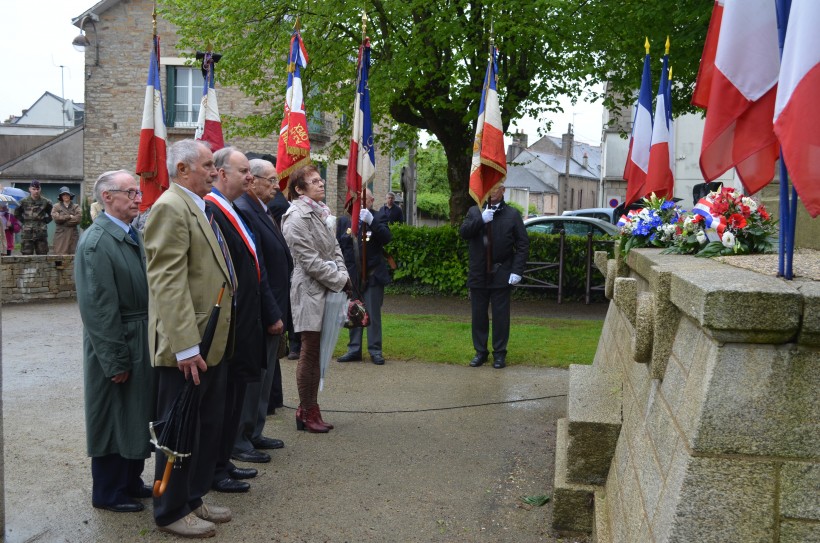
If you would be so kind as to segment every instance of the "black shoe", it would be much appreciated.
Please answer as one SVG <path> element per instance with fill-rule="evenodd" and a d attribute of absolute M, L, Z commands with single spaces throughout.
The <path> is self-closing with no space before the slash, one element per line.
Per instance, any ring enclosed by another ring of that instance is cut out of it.
<path fill-rule="evenodd" d="M 385 360 L 383 356 L 379 354 L 374 354 L 376 355 L 371 355 L 371 359 L 374 365 L 383 365 L 385 364 Z"/>
<path fill-rule="evenodd" d="M 143 484 L 138 490 L 133 493 L 129 492 L 129 496 L 136 499 L 143 499 L 152 497 L 153 493 L 153 487 Z"/>
<path fill-rule="evenodd" d="M 212 489 L 220 492 L 231 493 L 242 493 L 247 492 L 250 488 L 250 484 L 243 481 L 236 480 L 228 477 L 212 484 Z"/>
<path fill-rule="evenodd" d="M 269 450 L 276 449 L 282 449 L 285 445 L 282 440 L 266 437 L 264 436 L 256 440 L 252 440 L 251 442 L 255 449 Z"/>
<path fill-rule="evenodd" d="M 504 355 L 500 355 L 498 356 L 494 355 L 494 359 L 493 366 L 496 369 L 501 369 L 505 367 L 506 365 L 505 361 L 505 357 Z"/>
<path fill-rule="evenodd" d="M 271 461 L 271 457 L 266 453 L 254 449 L 244 452 L 234 453 L 230 456 L 234 460 L 245 462 L 256 463 L 267 463 Z"/>
<path fill-rule="evenodd" d="M 144 510 L 144 504 L 137 502 L 127 502 L 123 503 L 106 505 L 101 505 L 93 504 L 94 508 L 102 509 L 114 512 L 121 513 L 140 512 Z"/>
<path fill-rule="evenodd" d="M 484 364 L 487 360 L 487 355 L 478 354 L 470 361 L 469 365 L 472 367 L 478 367 Z"/>
<path fill-rule="evenodd" d="M 349 352 L 337 359 L 338 361 L 343 363 L 346 362 L 362 361 L 362 356 L 361 352 L 355 353 L 357 352 Z"/>
<path fill-rule="evenodd" d="M 300 353 L 295 351 L 290 351 L 287 356 L 288 361 L 289 360 L 298 360 L 300 356 Z"/>
<path fill-rule="evenodd" d="M 228 469 L 228 473 L 230 478 L 238 480 L 246 479 L 250 479 L 256 477 L 258 473 L 257 469 L 251 468 L 242 468 L 234 467 Z"/>

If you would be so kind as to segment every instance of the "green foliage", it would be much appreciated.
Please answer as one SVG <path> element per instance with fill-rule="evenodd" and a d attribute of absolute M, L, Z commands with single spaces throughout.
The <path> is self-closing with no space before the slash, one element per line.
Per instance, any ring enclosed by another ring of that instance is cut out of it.
<path fill-rule="evenodd" d="M 393 238 L 387 249 L 400 265 L 394 273 L 394 280 L 399 284 L 419 285 L 432 288 L 436 292 L 449 295 L 467 295 L 466 283 L 469 257 L 466 243 L 460 236 L 457 229 L 451 226 L 435 227 L 412 227 L 404 225 L 392 225 L 391 230 Z M 565 236 L 564 274 L 563 281 L 565 298 L 582 297 L 585 289 L 587 237 Z M 558 262 L 560 235 L 530 234 L 529 262 Z M 558 283 L 558 270 L 556 268 L 537 272 L 534 277 L 553 284 Z M 595 239 L 592 250 L 606 250 L 613 256 L 614 243 Z M 592 285 L 603 284 L 603 277 L 594 266 Z"/>
<path fill-rule="evenodd" d="M 515 209 L 522 215 L 522 217 L 526 215 L 524 208 L 516 202 L 508 201 L 507 204 Z"/>
<path fill-rule="evenodd" d="M 434 218 L 445 219 L 449 216 L 449 198 L 446 194 L 432 193 L 417 193 L 417 208 L 419 212 Z"/>
<path fill-rule="evenodd" d="M 91 217 L 90 210 L 90 204 L 88 200 L 84 198 L 82 201 L 82 213 L 80 225 L 79 224 L 80 228 L 84 230 L 88 228 L 93 222 Z"/>
<path fill-rule="evenodd" d="M 416 155 L 417 189 L 419 193 L 426 192 L 434 194 L 442 194 L 449 197 L 450 193 L 447 176 L 447 159 L 442 146 L 439 142 L 432 140 L 425 147 L 419 148 Z"/>

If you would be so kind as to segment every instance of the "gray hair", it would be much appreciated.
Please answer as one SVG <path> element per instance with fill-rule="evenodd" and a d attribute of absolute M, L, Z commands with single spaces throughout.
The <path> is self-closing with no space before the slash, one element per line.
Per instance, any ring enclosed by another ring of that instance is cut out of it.
<path fill-rule="evenodd" d="M 173 144 L 168 148 L 166 163 L 170 179 L 175 179 L 177 176 L 177 165 L 181 163 L 189 166 L 193 166 L 199 156 L 200 146 L 204 146 L 211 149 L 207 142 L 190 139 L 184 139 Z"/>
<path fill-rule="evenodd" d="M 396 194 L 393 192 L 391 191 L 386 193 L 386 196 L 391 197 L 393 197 L 395 200 Z"/>
<path fill-rule="evenodd" d="M 273 167 L 273 163 L 267 160 L 263 159 L 256 158 L 249 161 L 251 174 L 255 176 L 262 176 L 262 172 L 268 167 Z"/>
<path fill-rule="evenodd" d="M 105 172 L 99 176 L 95 183 L 93 191 L 96 201 L 103 205 L 103 192 L 119 189 L 119 186 L 115 180 L 118 175 L 125 174 L 129 176 L 133 179 L 135 175 L 129 171 L 123 169 L 119 170 Z"/>
<path fill-rule="evenodd" d="M 218 169 L 225 168 L 231 156 L 235 153 L 242 153 L 235 147 L 231 146 L 227 146 L 219 150 L 214 153 L 214 166 Z"/>

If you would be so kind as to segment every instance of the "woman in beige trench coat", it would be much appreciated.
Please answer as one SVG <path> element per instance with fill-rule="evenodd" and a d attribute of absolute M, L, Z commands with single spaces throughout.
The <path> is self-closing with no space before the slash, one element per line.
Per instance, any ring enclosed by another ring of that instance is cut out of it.
<path fill-rule="evenodd" d="M 325 196 L 324 182 L 316 166 L 310 165 L 297 169 L 291 176 L 287 194 L 291 204 L 282 219 L 282 231 L 293 256 L 294 266 L 290 293 L 294 330 L 301 333 L 301 349 L 296 374 L 300 403 L 296 413 L 297 429 L 317 433 L 326 433 L 334 426 L 323 421 L 317 400 L 320 377 L 319 345 L 326 294 L 331 291 L 338 292 L 350 286 L 348 273 L 335 234 L 336 220 L 323 200 Z"/>
<path fill-rule="evenodd" d="M 79 205 L 72 202 L 74 195 L 69 190 L 67 186 L 61 187 L 58 197 L 59 201 L 53 206 L 51 214 L 56 226 L 53 242 L 54 246 L 54 254 L 67 254 L 74 255 L 79 237 L 78 227 L 82 218 L 82 211 Z"/>

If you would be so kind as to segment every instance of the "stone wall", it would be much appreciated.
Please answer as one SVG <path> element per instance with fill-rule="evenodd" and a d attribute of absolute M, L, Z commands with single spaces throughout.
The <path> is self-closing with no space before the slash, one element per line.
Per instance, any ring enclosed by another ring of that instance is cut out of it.
<path fill-rule="evenodd" d="M 67 298 L 74 298 L 76 294 L 73 272 L 74 255 L 45 255 L 43 256 L 3 256 L 0 261 L 0 302 L 3 304 Z"/>
<path fill-rule="evenodd" d="M 607 275 L 607 295 L 612 299 L 593 366 L 571 366 L 568 417 L 559 424 L 556 469 L 554 527 L 560 530 L 592 531 L 597 542 L 771 542 L 775 543 L 820 542 L 820 283 L 813 281 L 786 281 L 701 258 L 661 255 L 655 250 L 636 250 L 622 263 L 596 254 L 596 261 Z"/>

